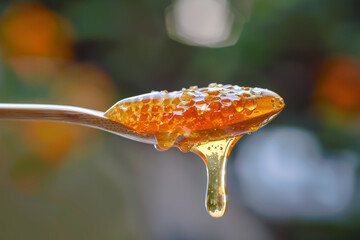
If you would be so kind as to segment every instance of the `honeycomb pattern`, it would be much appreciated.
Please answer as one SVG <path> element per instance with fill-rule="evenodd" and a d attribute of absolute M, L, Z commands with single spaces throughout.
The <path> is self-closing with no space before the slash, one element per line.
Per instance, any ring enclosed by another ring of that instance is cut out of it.
<path fill-rule="evenodd" d="M 195 86 L 179 91 L 170 92 L 166 91 L 154 91 L 150 93 L 122 100 L 117 103 L 105 113 L 105 116 L 124 125 L 130 129 L 140 133 L 155 134 L 159 142 L 167 143 L 169 144 L 160 144 L 159 149 L 165 149 L 170 148 L 181 134 L 186 138 L 192 137 L 198 139 L 200 133 L 205 134 L 208 139 L 211 132 L 215 130 L 222 130 L 221 135 L 231 134 L 231 137 L 253 131 L 270 120 L 271 116 L 281 111 L 284 106 L 283 100 L 276 94 L 268 90 L 259 88 L 250 88 L 212 83 L 207 88 L 199 88 Z M 218 136 L 220 131 L 215 131 Z M 260 116 L 266 116 L 265 120 Z M 251 120 L 256 118 L 256 122 Z"/>

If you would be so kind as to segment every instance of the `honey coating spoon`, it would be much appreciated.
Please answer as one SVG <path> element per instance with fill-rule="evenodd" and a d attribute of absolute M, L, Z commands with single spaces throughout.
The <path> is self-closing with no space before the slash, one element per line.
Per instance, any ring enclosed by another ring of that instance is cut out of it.
<path fill-rule="evenodd" d="M 47 120 L 73 123 L 101 129 L 136 141 L 152 144 L 159 150 L 166 150 L 174 146 L 178 147 L 183 152 L 194 152 L 203 159 L 207 169 L 207 187 L 205 203 L 208 213 L 214 217 L 222 217 L 227 210 L 228 200 L 226 188 L 226 163 L 232 149 L 236 143 L 243 135 L 256 131 L 267 124 L 279 114 L 284 107 L 284 101 L 279 95 L 266 89 L 241 87 L 237 86 L 217 84 L 213 83 L 206 88 L 191 87 L 180 91 L 169 92 L 165 91 L 156 91 L 146 94 L 121 100 L 104 113 L 93 110 L 75 107 L 51 105 L 21 104 L 0 104 L 0 119 L 37 120 Z"/>

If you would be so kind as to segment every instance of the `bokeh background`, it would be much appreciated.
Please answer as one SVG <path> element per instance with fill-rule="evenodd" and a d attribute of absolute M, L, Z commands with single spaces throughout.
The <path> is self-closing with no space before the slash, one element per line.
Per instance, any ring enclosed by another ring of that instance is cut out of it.
<path fill-rule="evenodd" d="M 149 145 L 135 142 L 97 130 L 66 124 L 38 122 L 0 121 L 0 239 L 129 239 L 190 240 L 244 239 L 255 240 L 280 239 L 360 239 L 360 192 L 359 179 L 360 143 L 360 1 L 356 0 L 144 0 L 133 1 L 99 0 L 50 0 L 46 1 L 0 1 L 0 103 L 43 103 L 79 106 L 104 111 L 120 99 L 157 90 L 176 90 L 193 85 L 203 87 L 213 82 L 271 89 L 284 97 L 286 108 L 270 125 L 242 139 L 232 152 L 227 169 L 227 179 L 230 204 L 227 214 L 221 219 L 213 219 L 206 212 L 204 205 L 206 182 L 205 164 L 193 153 L 184 154 L 177 149 L 159 152 Z"/>

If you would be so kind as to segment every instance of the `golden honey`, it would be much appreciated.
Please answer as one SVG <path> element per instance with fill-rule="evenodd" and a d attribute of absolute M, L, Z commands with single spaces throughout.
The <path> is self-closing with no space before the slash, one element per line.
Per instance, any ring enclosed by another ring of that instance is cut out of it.
<path fill-rule="evenodd" d="M 233 147 L 241 136 L 237 136 L 239 137 L 227 138 L 220 140 L 212 141 L 196 146 L 191 150 L 196 153 L 204 159 L 207 167 L 207 187 L 205 203 L 208 213 L 213 217 L 222 217 L 225 213 L 227 209 L 228 200 L 226 186 L 225 182 L 226 170 L 226 165 L 228 157 Z"/>
<path fill-rule="evenodd" d="M 225 213 L 227 206 L 227 197 L 225 183 L 225 171 L 226 161 L 234 145 L 242 135 L 253 132 L 267 123 L 280 113 L 284 106 L 284 101 L 280 96 L 269 90 L 258 88 L 250 88 L 212 83 L 206 88 L 200 88 L 196 86 L 172 92 L 164 91 L 154 91 L 150 93 L 122 100 L 117 103 L 105 113 L 105 117 L 122 124 L 128 128 L 139 133 L 154 134 L 157 141 L 156 148 L 160 150 L 167 150 L 175 145 L 185 152 L 192 151 L 201 156 L 206 164 L 208 172 L 208 183 L 206 205 L 211 216 L 220 217 Z"/>

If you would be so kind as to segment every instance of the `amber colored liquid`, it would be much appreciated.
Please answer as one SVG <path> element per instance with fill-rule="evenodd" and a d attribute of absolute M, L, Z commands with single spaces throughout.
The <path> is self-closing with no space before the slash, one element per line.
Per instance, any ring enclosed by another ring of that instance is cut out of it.
<path fill-rule="evenodd" d="M 226 186 L 226 165 L 228 157 L 233 147 L 240 138 L 241 136 L 238 137 L 228 138 L 221 140 L 211 141 L 207 143 L 199 145 L 200 146 L 193 147 L 192 151 L 196 153 L 201 156 L 206 164 L 207 168 L 207 189 L 205 203 L 208 213 L 213 217 L 222 217 L 225 213 L 227 209 L 228 204 L 228 200 Z"/>
<path fill-rule="evenodd" d="M 193 87 L 170 93 L 166 91 L 154 92 L 122 100 L 116 104 L 106 112 L 105 116 L 114 121 L 118 122 L 139 133 L 154 134 L 157 140 L 156 149 L 161 150 L 167 150 L 175 145 L 185 152 L 192 151 L 201 156 L 207 165 L 208 175 L 208 183 L 206 205 L 211 216 L 220 217 L 225 213 L 227 205 L 227 199 L 225 183 L 225 165 L 232 148 L 242 135 L 253 132 L 266 124 L 276 116 L 284 108 L 284 102 L 280 96 L 266 89 L 237 87 L 239 86 L 210 84 L 208 88 L 201 88 Z"/>

